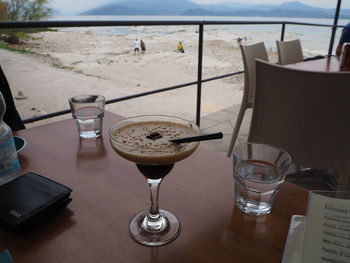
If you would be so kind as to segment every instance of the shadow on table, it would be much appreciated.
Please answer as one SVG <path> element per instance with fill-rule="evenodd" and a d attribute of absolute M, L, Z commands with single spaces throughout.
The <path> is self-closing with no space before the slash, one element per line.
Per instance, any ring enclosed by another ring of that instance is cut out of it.
<path fill-rule="evenodd" d="M 228 221 L 227 226 L 225 233 L 227 238 L 234 240 L 238 240 L 241 242 L 246 242 L 243 240 L 249 240 L 249 244 L 253 239 L 256 243 L 256 238 L 260 236 L 263 238 L 269 233 L 270 224 L 269 223 L 269 219 L 270 215 L 264 215 L 258 216 L 250 215 L 243 213 L 236 205 L 232 211 L 231 217 Z"/>
<path fill-rule="evenodd" d="M 107 152 L 102 137 L 100 137 L 96 139 L 79 139 L 79 145 L 77 151 L 77 163 L 78 165 L 83 163 L 87 161 L 92 161 L 97 160 L 103 158 L 107 155 Z"/>
<path fill-rule="evenodd" d="M 40 251 L 40 248 L 45 245 L 51 240 L 55 239 L 74 225 L 75 225 L 75 221 L 71 219 L 73 213 L 70 209 L 66 208 L 59 211 L 46 220 L 40 223 L 40 225 L 36 225 L 25 231 L 18 232 L 14 232 L 3 228 L 0 229 L 0 247 L 8 249 L 14 255 L 21 257 L 30 253 L 34 251 Z"/>
<path fill-rule="evenodd" d="M 158 263 L 160 262 L 159 257 L 159 252 L 158 247 L 151 247 L 150 250 L 150 259 L 149 263 Z"/>
<path fill-rule="evenodd" d="M 223 237 L 222 245 L 227 247 L 228 250 L 230 245 L 232 250 L 233 249 L 237 250 L 238 258 L 246 259 L 246 262 L 265 262 L 276 262 L 276 258 L 280 258 L 283 247 L 284 241 L 284 230 L 280 223 L 281 218 L 273 214 L 257 216 L 245 214 L 239 208 L 235 206 L 232 211 L 231 218 L 227 221 L 227 225 Z M 254 248 L 254 253 L 250 248 Z"/>

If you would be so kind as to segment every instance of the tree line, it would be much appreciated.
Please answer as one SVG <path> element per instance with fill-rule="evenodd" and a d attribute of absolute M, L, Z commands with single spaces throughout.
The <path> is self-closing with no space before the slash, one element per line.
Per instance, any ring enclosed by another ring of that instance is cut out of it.
<path fill-rule="evenodd" d="M 53 9 L 49 6 L 50 0 L 0 0 L 0 21 L 33 21 L 45 19 L 50 18 L 53 14 Z M 18 44 L 21 38 L 25 38 L 28 33 L 32 33 L 38 31 L 38 29 L 5 29 L 0 31 L 0 38 L 5 41 L 9 43 Z"/>

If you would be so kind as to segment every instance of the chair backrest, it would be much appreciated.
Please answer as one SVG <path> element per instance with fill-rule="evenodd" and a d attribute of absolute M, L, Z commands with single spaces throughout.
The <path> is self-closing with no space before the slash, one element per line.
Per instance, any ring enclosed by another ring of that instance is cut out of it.
<path fill-rule="evenodd" d="M 348 184 L 346 174 L 350 166 L 350 105 L 349 101 L 350 95 L 350 73 L 334 72 L 317 72 L 297 70 L 256 60 L 256 90 L 250 132 L 247 141 L 271 144 L 284 149 L 291 154 L 293 163 L 307 167 L 336 170 L 343 176 L 342 185 Z"/>
<path fill-rule="evenodd" d="M 254 98 L 255 76 L 255 60 L 256 58 L 268 61 L 268 58 L 265 46 L 263 42 L 260 42 L 255 44 L 249 45 L 240 45 L 243 59 L 244 69 L 245 74 L 244 75 L 245 79 L 244 80 L 244 96 L 247 96 L 247 102 L 249 103 L 253 103 Z"/>
<path fill-rule="evenodd" d="M 303 61 L 303 54 L 301 44 L 299 39 L 295 39 L 297 40 L 285 41 L 276 41 L 278 51 L 279 63 L 281 65 L 283 65 L 295 63 Z"/>
<path fill-rule="evenodd" d="M 0 91 L 2 94 L 5 100 L 6 106 L 6 111 L 4 117 L 4 122 L 11 127 L 12 131 L 15 131 L 20 130 L 25 128 L 25 127 L 17 111 L 8 82 L 4 73 L 1 67 L 0 68 Z"/>

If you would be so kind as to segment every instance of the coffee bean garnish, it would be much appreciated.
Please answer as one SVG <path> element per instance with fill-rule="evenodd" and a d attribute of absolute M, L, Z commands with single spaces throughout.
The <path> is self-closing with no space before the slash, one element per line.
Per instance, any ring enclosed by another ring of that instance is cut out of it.
<path fill-rule="evenodd" d="M 151 135 L 146 136 L 146 138 L 154 141 L 154 140 L 162 138 L 163 136 L 157 132 L 154 132 L 150 134 Z"/>

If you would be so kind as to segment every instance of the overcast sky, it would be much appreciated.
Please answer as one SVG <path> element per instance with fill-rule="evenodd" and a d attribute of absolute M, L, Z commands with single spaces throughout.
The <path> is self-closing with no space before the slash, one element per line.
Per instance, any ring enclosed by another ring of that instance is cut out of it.
<path fill-rule="evenodd" d="M 91 8 L 107 3 L 113 2 L 113 0 L 83 0 L 85 1 L 79 0 L 51 0 L 51 5 L 52 3 L 53 8 L 62 12 L 73 12 Z M 231 3 L 238 2 L 236 3 L 259 4 L 280 4 L 287 1 L 293 1 L 291 0 L 191 0 L 194 2 L 204 4 L 213 4 L 229 2 Z M 338 0 L 298 0 L 305 4 L 318 7 L 329 8 L 335 8 Z M 342 0 L 342 8 L 350 8 L 350 0 Z"/>

